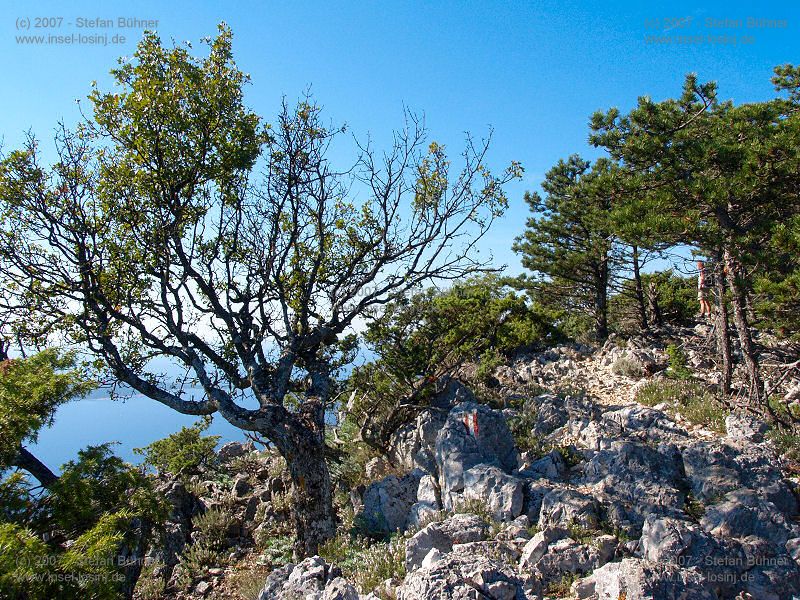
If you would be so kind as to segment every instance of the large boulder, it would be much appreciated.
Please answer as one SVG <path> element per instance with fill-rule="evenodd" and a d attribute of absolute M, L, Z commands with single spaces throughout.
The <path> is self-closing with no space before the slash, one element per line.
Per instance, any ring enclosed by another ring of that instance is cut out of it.
<path fill-rule="evenodd" d="M 525 515 L 521 515 L 514 520 L 503 525 L 501 529 L 495 537 L 498 540 L 506 540 L 524 543 L 532 538 L 530 519 Z"/>
<path fill-rule="evenodd" d="M 431 475 L 425 475 L 421 476 L 417 491 L 417 502 L 410 508 L 407 525 L 408 528 L 419 528 L 424 521 L 430 519 L 441 512 L 441 507 L 440 493 L 437 479 Z"/>
<path fill-rule="evenodd" d="M 639 545 L 639 553 L 641 557 L 653 563 L 678 565 L 683 568 L 695 568 L 702 572 L 709 584 L 719 597 L 726 598 L 735 596 L 741 579 L 740 575 L 747 568 L 745 554 L 740 545 L 726 540 L 718 540 L 691 521 L 651 515 L 645 521 Z"/>
<path fill-rule="evenodd" d="M 640 552 L 642 557 L 652 562 L 671 563 L 686 567 L 701 567 L 706 560 L 707 556 L 718 554 L 720 549 L 716 541 L 697 525 L 689 521 L 655 515 L 650 515 L 645 521 L 640 542 Z"/>
<path fill-rule="evenodd" d="M 203 512 L 204 506 L 192 493 L 188 491 L 184 483 L 176 478 L 159 483 L 156 488 L 156 493 L 164 498 L 169 508 L 169 512 L 166 520 L 160 530 L 158 543 L 152 545 L 147 554 L 148 559 L 163 563 L 169 571 L 179 563 L 179 558 L 185 546 L 191 540 L 192 518 Z"/>
<path fill-rule="evenodd" d="M 359 594 L 354 586 L 342 577 L 337 577 L 329 582 L 323 591 L 322 600 L 359 600 Z"/>
<path fill-rule="evenodd" d="M 426 522 L 429 523 L 441 516 L 441 510 L 426 502 L 417 502 L 410 508 L 407 520 L 407 529 L 418 529 L 423 526 Z"/>
<path fill-rule="evenodd" d="M 572 526 L 577 526 L 592 530 L 597 529 L 599 524 L 598 505 L 593 497 L 575 489 L 567 488 L 555 488 L 545 494 L 542 499 L 540 512 L 538 520 L 538 526 L 543 529 L 548 528 L 568 528 Z"/>
<path fill-rule="evenodd" d="M 763 441 L 765 435 L 769 429 L 766 423 L 747 413 L 733 412 L 726 416 L 725 421 L 725 427 L 728 438 L 738 441 L 757 443 Z"/>
<path fill-rule="evenodd" d="M 523 477 L 534 479 L 542 478 L 552 480 L 559 480 L 565 477 L 568 471 L 568 466 L 562 454 L 557 450 L 553 450 L 542 457 L 525 464 L 520 468 L 519 475 Z"/>
<path fill-rule="evenodd" d="M 599 407 L 590 403 L 586 398 L 579 403 L 573 400 L 569 420 L 565 427 L 569 434 L 580 446 L 595 450 L 603 450 L 611 448 L 616 441 L 631 439 L 651 443 L 656 442 L 682 443 L 688 439 L 688 434 L 685 429 L 677 425 L 661 411 L 637 405 L 631 405 L 601 413 Z"/>
<path fill-rule="evenodd" d="M 511 567 L 501 561 L 473 554 L 465 554 L 453 552 L 430 561 L 424 568 L 417 569 L 407 575 L 402 586 L 397 589 L 397 600 L 524 600 L 523 582 Z"/>
<path fill-rule="evenodd" d="M 488 537 L 489 527 L 487 523 L 476 515 L 468 514 L 457 514 L 443 521 L 430 524 L 411 537 L 406 544 L 406 568 L 409 572 L 419 567 L 430 551 L 435 548 L 442 553 L 449 553 L 452 549 L 454 544 L 461 544 L 482 541 Z"/>
<path fill-rule="evenodd" d="M 719 441 L 706 441 L 700 440 L 687 445 L 682 452 L 684 468 L 694 496 L 703 502 L 710 503 L 716 502 L 727 493 L 744 488 L 752 490 L 760 497 L 774 504 L 789 519 L 798 514 L 797 499 L 783 478 L 774 456 L 769 450 L 756 444 L 731 444 Z"/>
<path fill-rule="evenodd" d="M 573 593 L 579 598 L 594 598 L 598 600 L 618 600 L 623 597 L 627 600 L 717 600 L 716 594 L 712 591 L 704 577 L 695 570 L 681 568 L 675 564 L 654 563 L 638 559 L 627 558 L 619 562 L 609 563 L 593 572 L 591 576 L 573 584 Z"/>
<path fill-rule="evenodd" d="M 753 536 L 767 540 L 778 547 L 784 547 L 788 540 L 800 535 L 800 526 L 788 520 L 774 504 L 762 498 L 751 490 L 743 489 L 728 493 L 723 501 L 707 508 L 700 521 L 702 527 L 717 538 L 741 538 Z"/>
<path fill-rule="evenodd" d="M 538 593 L 544 592 L 554 583 L 563 581 L 565 577 L 581 576 L 593 571 L 601 565 L 607 563 L 613 553 L 614 544 L 609 544 L 609 538 L 613 536 L 602 536 L 598 544 L 582 544 L 571 538 L 565 538 L 549 544 L 546 553 L 531 567 L 526 570 L 531 588 Z"/>
<path fill-rule="evenodd" d="M 295 565 L 290 563 L 272 571 L 266 580 L 265 585 L 257 600 L 295 600 L 300 597 L 306 600 L 355 600 L 347 587 L 341 580 L 341 572 L 339 568 L 328 564 L 319 556 L 310 557 Z"/>
<path fill-rule="evenodd" d="M 650 442 L 673 442 L 685 440 L 689 437 L 686 430 L 679 426 L 664 413 L 655 409 L 633 404 L 620 409 L 603 412 L 602 420 L 619 426 L 620 437 L 628 437 L 644 439 Z"/>
<path fill-rule="evenodd" d="M 452 553 L 458 555 L 467 557 L 471 556 L 475 558 L 489 557 L 500 560 L 505 563 L 514 565 L 520 560 L 520 544 L 514 541 L 492 539 L 489 540 L 456 544 L 453 545 Z"/>
<path fill-rule="evenodd" d="M 521 514 L 523 506 L 523 496 L 524 485 L 521 480 L 505 473 L 497 466 L 481 464 L 473 467 L 464 472 L 463 478 L 464 484 L 463 496 L 465 500 L 476 500 L 484 502 L 495 521 L 511 521 Z"/>
<path fill-rule="evenodd" d="M 523 570 L 529 569 L 538 563 L 547 552 L 549 546 L 552 542 L 566 537 L 568 533 L 566 529 L 548 527 L 537 532 L 533 536 L 526 544 L 521 551 L 520 564 L 520 569 Z"/>
<path fill-rule="evenodd" d="M 749 537 L 737 541 L 744 555 L 744 559 L 741 565 L 742 574 L 739 579 L 739 586 L 752 597 L 761 600 L 776 600 L 793 599 L 800 594 L 800 568 L 787 552 L 785 547 L 779 546 L 763 538 L 755 537 Z"/>
<path fill-rule="evenodd" d="M 450 413 L 436 437 L 435 454 L 444 509 L 452 510 L 458 500 L 458 496 L 464 489 L 464 472 L 479 464 L 495 465 L 505 473 L 510 473 L 517 467 L 518 455 L 513 438 L 502 412 L 471 402 L 458 404 Z"/>
<path fill-rule="evenodd" d="M 423 472 L 419 470 L 415 470 L 401 477 L 390 475 L 382 480 L 371 484 L 366 489 L 363 496 L 363 508 L 360 514 L 362 524 L 367 531 L 374 533 L 391 533 L 397 531 L 404 531 L 408 524 L 409 515 L 412 507 L 417 501 L 417 491 Z"/>
<path fill-rule="evenodd" d="M 427 556 L 434 549 L 443 554 L 452 551 L 453 540 L 448 536 L 435 523 L 428 525 L 415 534 L 406 544 L 405 552 L 406 556 L 405 561 L 406 570 L 410 572 L 420 567 Z"/>
<path fill-rule="evenodd" d="M 236 458 L 239 458 L 247 455 L 256 450 L 254 443 L 252 441 L 242 442 L 233 441 L 227 443 L 220 447 L 217 453 L 218 460 L 223 463 L 227 463 Z"/>
<path fill-rule="evenodd" d="M 481 518 L 476 515 L 475 514 L 456 514 L 437 524 L 442 530 L 455 544 L 460 544 L 485 540 L 489 533 L 489 525 Z"/>
<path fill-rule="evenodd" d="M 392 463 L 408 470 L 419 468 L 432 474 L 437 472 L 435 449 L 437 435 L 446 422 L 448 414 L 453 407 L 462 402 L 473 402 L 475 398 L 471 391 L 460 382 L 454 379 L 450 379 L 439 384 L 443 389 L 432 398 L 431 409 L 418 415 L 414 422 L 402 426 L 392 437 L 389 449 L 389 455 Z"/>
<path fill-rule="evenodd" d="M 676 565 L 702 572 L 708 589 L 712 591 L 720 598 L 756 598 L 760 600 L 781 600 L 791 598 L 800 591 L 800 568 L 783 547 L 762 537 L 750 536 L 737 539 L 729 538 L 714 538 L 693 524 L 669 519 L 647 519 L 641 542 L 643 557 L 652 563 Z"/>
<path fill-rule="evenodd" d="M 434 452 L 436 436 L 446 420 L 446 412 L 434 411 L 427 411 L 418 415 L 413 422 L 402 426 L 395 432 L 390 443 L 388 454 L 392 463 L 403 469 L 410 469 L 419 468 L 430 473 L 436 473 L 436 464 Z"/>
<path fill-rule="evenodd" d="M 562 399 L 554 393 L 546 393 L 526 401 L 524 409 L 529 412 L 535 412 L 536 420 L 531 433 L 537 436 L 542 437 L 552 433 L 557 429 L 565 425 L 569 418 L 569 415 Z"/>
<path fill-rule="evenodd" d="M 606 517 L 613 526 L 624 530 L 630 535 L 639 536 L 646 515 L 657 514 L 678 517 L 682 516 L 686 498 L 681 456 L 676 446 L 664 442 L 655 448 L 644 443 L 629 441 L 613 442 L 610 449 L 598 451 L 584 468 L 584 476 L 580 483 L 592 486 L 596 497 L 608 506 Z"/>
<path fill-rule="evenodd" d="M 555 484 L 545 480 L 535 480 L 531 481 L 526 481 L 524 489 L 523 508 L 523 513 L 531 523 L 538 523 L 543 499 L 547 494 L 555 488 Z"/>

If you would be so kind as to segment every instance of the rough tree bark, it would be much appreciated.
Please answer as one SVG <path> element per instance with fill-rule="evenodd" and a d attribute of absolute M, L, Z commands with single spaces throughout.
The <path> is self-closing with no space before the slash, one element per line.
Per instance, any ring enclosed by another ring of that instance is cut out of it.
<path fill-rule="evenodd" d="M 649 326 L 646 309 L 644 293 L 640 269 L 638 246 L 634 245 L 632 247 L 632 259 L 635 285 L 635 289 L 639 314 L 640 325 L 644 331 L 649 330 Z"/>
<path fill-rule="evenodd" d="M 749 400 L 757 405 L 763 400 L 764 387 L 747 317 L 747 303 L 745 297 L 746 293 L 741 281 L 737 276 L 738 270 L 737 265 L 729 249 L 727 247 L 724 252 L 724 259 L 726 268 L 729 275 L 728 284 L 731 290 L 731 302 L 733 309 L 734 322 L 739 340 L 749 380 Z"/>
<path fill-rule="evenodd" d="M 336 532 L 335 514 L 332 503 L 332 485 L 329 471 L 325 458 L 324 445 L 304 445 L 299 442 L 296 454 L 291 454 L 287 461 L 293 484 L 293 518 L 297 536 L 294 552 L 296 558 L 317 555 L 320 544 L 334 537 Z"/>
<path fill-rule="evenodd" d="M 598 268 L 595 273 L 595 296 L 594 300 L 595 322 L 595 334 L 597 339 L 602 341 L 608 338 L 608 307 L 607 303 L 609 272 L 608 257 L 606 254 L 601 260 Z"/>
<path fill-rule="evenodd" d="M 663 324 L 663 318 L 659 303 L 657 284 L 651 280 L 648 287 L 648 306 L 651 320 L 653 325 L 660 326 Z"/>
<path fill-rule="evenodd" d="M 335 536 L 336 530 L 335 514 L 332 502 L 332 483 L 326 459 L 326 446 L 324 436 L 324 402 L 308 401 L 303 406 L 299 416 L 303 427 L 291 427 L 286 438 L 278 437 L 282 440 L 279 449 L 286 460 L 292 482 L 293 519 L 297 535 L 294 550 L 295 559 L 317 554 L 320 545 Z"/>
<path fill-rule="evenodd" d="M 721 391 L 726 395 L 731 394 L 732 369 L 731 346 L 727 306 L 725 300 L 725 275 L 719 255 L 714 260 L 714 282 L 716 309 L 715 320 L 717 351 L 722 361 L 721 377 Z"/>

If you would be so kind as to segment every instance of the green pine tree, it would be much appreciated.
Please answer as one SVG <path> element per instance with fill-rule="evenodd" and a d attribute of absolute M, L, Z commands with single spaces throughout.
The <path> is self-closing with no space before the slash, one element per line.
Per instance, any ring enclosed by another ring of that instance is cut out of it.
<path fill-rule="evenodd" d="M 611 212 L 614 202 L 611 161 L 599 160 L 594 165 L 574 154 L 565 160 L 561 160 L 547 173 L 542 188 L 545 193 L 544 197 L 535 192 L 526 194 L 525 199 L 534 215 L 527 220 L 525 233 L 516 239 L 513 247 L 521 256 L 521 263 L 532 275 L 520 277 L 518 284 L 529 289 L 538 301 L 547 306 L 558 306 L 586 317 L 595 338 L 602 340 L 608 336 L 608 299 L 611 282 L 619 275 L 622 254 L 613 231 Z"/>

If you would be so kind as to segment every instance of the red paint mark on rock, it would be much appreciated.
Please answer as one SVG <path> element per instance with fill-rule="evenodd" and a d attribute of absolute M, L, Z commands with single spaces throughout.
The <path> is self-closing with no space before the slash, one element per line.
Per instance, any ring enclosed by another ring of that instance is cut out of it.
<path fill-rule="evenodd" d="M 473 436 L 477 436 L 479 431 L 477 411 L 473 411 L 469 413 L 465 413 L 462 419 L 467 432 Z"/>

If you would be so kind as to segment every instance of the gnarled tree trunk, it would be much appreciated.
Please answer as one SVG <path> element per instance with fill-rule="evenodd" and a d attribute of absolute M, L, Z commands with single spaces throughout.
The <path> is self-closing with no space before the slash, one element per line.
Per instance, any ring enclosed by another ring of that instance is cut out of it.
<path fill-rule="evenodd" d="M 298 444 L 296 453 L 286 457 L 293 485 L 292 497 L 293 507 L 293 518 L 297 536 L 294 549 L 294 554 L 296 559 L 317 554 L 320 544 L 334 537 L 336 532 L 335 515 L 332 502 L 332 485 L 329 470 L 325 459 L 324 444 L 308 445 Z"/>
<path fill-rule="evenodd" d="M 294 418 L 282 423 L 280 432 L 272 438 L 287 464 L 292 483 L 292 502 L 293 520 L 297 536 L 294 548 L 294 556 L 296 560 L 317 554 L 320 545 L 335 536 L 336 524 L 332 498 L 332 483 L 326 459 L 327 450 L 324 435 L 324 403 L 318 397 L 326 397 L 329 380 L 325 377 L 318 377 L 314 382 L 316 397 L 307 398 Z"/>
<path fill-rule="evenodd" d="M 750 400 L 758 404 L 762 401 L 764 387 L 747 318 L 747 306 L 744 287 L 737 276 L 738 271 L 736 263 L 727 247 L 724 253 L 725 264 L 729 275 L 728 281 L 731 291 L 731 298 L 733 309 L 734 320 L 749 380 L 749 392 Z"/>

